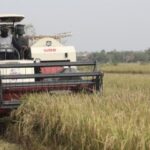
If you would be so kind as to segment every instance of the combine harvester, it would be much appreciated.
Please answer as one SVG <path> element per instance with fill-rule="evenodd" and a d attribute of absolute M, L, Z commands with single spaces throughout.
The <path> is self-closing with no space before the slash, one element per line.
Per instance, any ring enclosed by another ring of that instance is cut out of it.
<path fill-rule="evenodd" d="M 20 59 L 20 54 L 18 50 L 13 47 L 0 47 L 0 54 L 5 52 L 5 59 L 0 59 L 0 116 L 7 115 L 13 109 L 17 108 L 21 103 L 20 99 L 23 94 L 37 92 L 64 90 L 76 92 L 81 91 L 87 91 L 91 92 L 98 91 L 98 92 L 102 90 L 103 78 L 103 73 L 96 70 L 96 62 L 76 62 L 76 52 L 74 46 L 65 46 L 60 43 L 60 39 L 66 36 L 65 32 L 64 34 L 53 36 L 37 36 L 29 37 L 32 41 L 31 49 L 32 59 Z M 0 15 L 0 29 L 2 26 L 6 26 L 10 29 L 10 34 L 15 35 L 15 29 L 16 25 L 24 19 L 24 16 L 11 14 L 12 15 Z M 80 66 L 93 66 L 93 70 L 88 72 L 81 72 L 76 69 Z M 7 57 L 10 53 L 14 53 L 17 55 L 17 59 L 8 59 Z"/>

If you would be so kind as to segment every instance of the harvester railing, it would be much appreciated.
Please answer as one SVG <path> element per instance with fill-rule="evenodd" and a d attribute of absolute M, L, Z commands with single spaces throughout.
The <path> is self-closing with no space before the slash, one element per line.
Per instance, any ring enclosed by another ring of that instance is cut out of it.
<path fill-rule="evenodd" d="M 38 63 L 34 62 L 36 63 L 32 63 L 20 64 L 21 63 L 15 64 L 17 63 L 13 64 L 15 63 L 5 64 L 0 64 L 0 68 L 22 68 L 27 67 L 25 68 L 32 67 L 47 67 L 62 66 L 69 66 L 67 67 L 76 66 L 94 66 L 96 68 L 95 66 L 98 64 L 95 62 L 49 62 L 43 63 L 45 62 L 41 63 Z"/>
<path fill-rule="evenodd" d="M 37 68 L 48 67 L 57 67 L 57 66 L 66 68 L 70 68 L 76 66 L 93 66 L 93 70 L 89 72 L 63 72 L 55 74 L 44 74 L 35 71 L 33 74 L 17 74 L 13 75 L 7 74 L 1 74 L 0 77 L 0 107 L 5 108 L 16 108 L 20 103 L 20 95 L 27 94 L 25 93 L 42 92 L 47 91 L 64 90 L 79 91 L 83 90 L 92 92 L 93 91 L 101 91 L 103 84 L 103 73 L 99 71 L 96 70 L 96 62 L 47 62 L 39 63 L 33 62 L 35 63 L 17 64 L 6 64 L 0 65 L 0 69 L 11 68 L 33 68 L 36 70 Z M 33 79 L 29 82 L 28 79 Z M 16 79 L 16 82 L 8 82 L 11 81 L 15 81 Z M 20 81 L 23 80 L 25 81 Z"/>

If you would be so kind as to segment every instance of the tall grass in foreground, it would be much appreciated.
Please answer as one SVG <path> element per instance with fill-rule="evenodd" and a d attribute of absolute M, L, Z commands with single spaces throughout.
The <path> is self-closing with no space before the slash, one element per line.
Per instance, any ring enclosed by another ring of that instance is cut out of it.
<path fill-rule="evenodd" d="M 137 149 L 141 150 L 150 149 L 150 85 L 150 77 L 138 75 L 137 76 L 129 75 L 120 76 L 116 75 L 107 75 L 104 82 L 105 86 L 103 95 L 97 94 L 90 95 L 88 94 L 51 94 L 47 93 L 30 95 L 24 98 L 24 104 L 20 106 L 18 110 L 12 115 L 16 117 L 16 123 L 12 126 L 9 127 L 8 136 L 23 144 L 28 149 L 34 150 L 35 149 L 53 149 L 60 150 L 58 149 L 87 150 L 99 150 L 103 149 L 107 150 L 128 150 Z"/>
<path fill-rule="evenodd" d="M 0 150 L 22 150 L 20 147 L 14 144 L 12 144 L 2 140 L 0 140 Z"/>

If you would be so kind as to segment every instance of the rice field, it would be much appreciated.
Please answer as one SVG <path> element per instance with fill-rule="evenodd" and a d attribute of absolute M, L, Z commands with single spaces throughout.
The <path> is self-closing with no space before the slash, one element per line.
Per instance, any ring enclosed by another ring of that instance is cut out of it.
<path fill-rule="evenodd" d="M 148 63 L 121 63 L 113 65 L 111 64 L 104 64 L 100 65 L 100 68 L 106 73 L 125 73 L 138 74 L 136 73 L 141 74 L 150 74 L 150 64 Z"/>
<path fill-rule="evenodd" d="M 3 140 L 0 140 L 0 150 L 21 150 L 23 149 L 19 146 L 15 144 L 9 143 Z"/>
<path fill-rule="evenodd" d="M 150 85 L 150 74 L 114 74 L 109 73 L 104 75 L 104 90 L 102 94 L 98 93 L 90 94 L 81 93 L 77 94 L 65 94 L 67 93 L 55 94 L 45 93 L 41 94 L 27 95 L 22 98 L 24 102 L 17 111 L 12 113 L 12 118 L 14 119 L 15 123 L 9 125 L 6 135 L 9 141 L 20 144 L 24 150 L 59 150 L 107 150 L 150 150 Z"/>

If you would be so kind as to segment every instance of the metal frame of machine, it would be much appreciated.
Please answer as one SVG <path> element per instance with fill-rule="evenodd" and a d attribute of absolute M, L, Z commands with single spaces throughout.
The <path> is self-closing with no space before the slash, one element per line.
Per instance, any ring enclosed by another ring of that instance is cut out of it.
<path fill-rule="evenodd" d="M 103 73 L 99 71 L 97 71 L 96 62 L 77 62 L 71 61 L 67 59 L 63 60 L 55 60 L 57 61 L 51 60 L 40 60 L 35 58 L 32 60 L 25 60 L 23 64 L 22 62 L 24 61 L 20 60 L 9 60 L 5 61 L 5 60 L 0 61 L 0 113 L 0 117 L 4 112 L 4 114 L 10 112 L 7 110 L 10 110 L 16 108 L 20 105 L 21 101 L 20 100 L 22 95 L 29 93 L 40 92 L 54 91 L 61 90 L 74 91 L 72 92 L 85 91 L 92 92 L 96 91 L 100 92 L 102 90 L 103 84 Z M 40 71 L 44 68 L 45 68 L 49 69 L 57 67 L 67 68 L 67 72 L 64 71 L 65 69 L 61 72 L 55 73 L 46 73 Z M 72 68 L 76 67 L 80 67 L 78 66 L 93 66 L 93 70 L 88 72 L 80 72 L 77 70 L 72 72 Z M 11 19 L 11 15 L 1 16 L 0 14 L 0 22 L 6 21 L 10 23 L 11 21 L 12 23 L 13 16 Z M 13 24 L 14 26 L 14 22 L 16 22 L 20 21 L 25 17 L 21 16 L 16 16 L 16 18 L 14 14 L 14 19 Z M 21 71 L 20 73 L 14 72 L 10 73 L 10 69 L 14 70 L 21 69 L 19 68 L 26 70 L 23 72 Z M 30 69 L 33 71 L 25 71 L 28 70 Z M 43 52 L 43 58 L 44 56 L 45 52 L 44 54 Z M 66 55 L 66 52 L 63 53 Z M 36 50 L 36 46 L 35 49 L 33 50 Z"/>
<path fill-rule="evenodd" d="M 29 68 L 34 67 L 35 71 L 37 68 L 46 67 L 67 66 L 69 67 L 74 66 L 93 66 L 94 69 L 93 72 L 72 72 L 68 73 L 50 74 L 42 74 L 38 73 L 34 74 L 11 75 L 1 75 L 0 78 L 0 107 L 3 108 L 17 108 L 20 103 L 20 98 L 23 94 L 37 92 L 53 91 L 60 90 L 70 90 L 74 92 L 80 91 L 82 90 L 90 92 L 98 91 L 102 90 L 103 82 L 103 73 L 96 71 L 96 62 L 80 63 L 82 62 L 49 62 L 45 63 L 39 63 L 19 64 L 8 64 L 0 65 L 0 68 Z M 36 80 L 32 82 L 19 82 L 13 83 L 7 82 L 9 83 L 3 83 L 3 80 L 18 79 L 31 79 L 32 77 Z"/>

